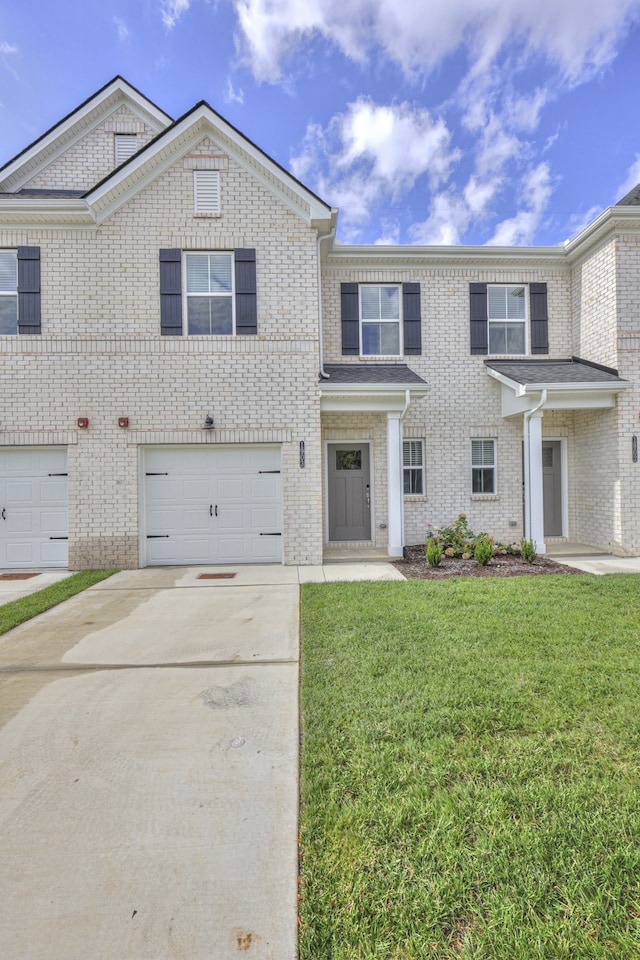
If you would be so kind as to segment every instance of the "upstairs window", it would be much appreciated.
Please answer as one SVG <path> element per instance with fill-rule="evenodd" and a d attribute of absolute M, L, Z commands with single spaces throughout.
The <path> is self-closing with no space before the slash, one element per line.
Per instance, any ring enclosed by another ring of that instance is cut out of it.
<path fill-rule="evenodd" d="M 16 251 L 0 250 L 0 335 L 14 335 L 18 333 L 18 296 L 17 289 L 18 275 Z"/>
<path fill-rule="evenodd" d="M 361 285 L 360 293 L 361 355 L 401 356 L 401 289 L 399 285 Z"/>
<path fill-rule="evenodd" d="M 522 285 L 489 285 L 487 289 L 488 301 L 489 348 L 489 354 L 525 355 L 527 351 L 526 340 L 527 315 L 526 308 L 526 287 Z"/>
<path fill-rule="evenodd" d="M 186 269 L 186 332 L 191 335 L 228 335 L 234 333 L 234 285 L 233 254 L 229 252 L 198 253 L 185 253 Z"/>
<path fill-rule="evenodd" d="M 493 494 L 497 493 L 496 474 L 496 441 L 492 439 L 472 439 L 471 444 L 472 476 L 472 494 Z"/>
<path fill-rule="evenodd" d="M 424 479 L 423 440 L 403 440 L 403 463 L 404 495 L 424 495 Z"/>
<path fill-rule="evenodd" d="M 119 166 L 136 153 L 138 147 L 137 138 L 137 134 L 123 133 L 114 135 L 115 166 Z"/>

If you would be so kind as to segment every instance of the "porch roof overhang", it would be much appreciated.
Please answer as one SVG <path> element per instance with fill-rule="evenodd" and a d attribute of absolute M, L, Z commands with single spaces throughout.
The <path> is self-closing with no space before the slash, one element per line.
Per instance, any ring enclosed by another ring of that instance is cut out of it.
<path fill-rule="evenodd" d="M 320 378 L 320 399 L 322 412 L 369 412 L 404 413 L 411 401 L 425 397 L 430 388 L 427 383 L 405 364 L 378 364 L 360 363 L 356 364 L 326 364 L 323 372 L 329 376 Z"/>
<path fill-rule="evenodd" d="M 487 374 L 501 384 L 502 416 L 508 417 L 526 413 L 535 409 L 560 410 L 611 408 L 615 406 L 615 398 L 618 393 L 631 387 L 631 383 L 620 378 L 615 369 L 573 357 L 568 359 L 552 360 L 486 360 Z"/>

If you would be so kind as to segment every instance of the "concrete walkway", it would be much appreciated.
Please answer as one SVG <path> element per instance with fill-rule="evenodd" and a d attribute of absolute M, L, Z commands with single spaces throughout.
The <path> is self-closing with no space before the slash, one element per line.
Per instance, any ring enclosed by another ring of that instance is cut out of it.
<path fill-rule="evenodd" d="M 229 960 L 245 954 L 258 960 L 295 960 L 297 940 L 298 678 L 298 583 L 334 579 L 403 579 L 390 564 L 338 565 L 322 568 L 262 567 L 149 569 L 119 573 L 0 638 L 0 956 L 12 960 L 174 960 Z M 34 587 L 39 577 L 22 583 Z"/>

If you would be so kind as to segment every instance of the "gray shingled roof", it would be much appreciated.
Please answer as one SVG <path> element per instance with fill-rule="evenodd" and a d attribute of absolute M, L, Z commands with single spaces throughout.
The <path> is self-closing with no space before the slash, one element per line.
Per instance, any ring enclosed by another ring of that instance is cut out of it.
<path fill-rule="evenodd" d="M 546 360 L 500 361 L 486 360 L 485 364 L 490 368 L 516 382 L 525 385 L 529 384 L 562 383 L 570 384 L 615 383 L 623 382 L 615 370 L 591 364 L 576 358 L 562 360 Z"/>
<path fill-rule="evenodd" d="M 24 198 L 76 198 L 84 196 L 86 190 L 56 189 L 46 189 L 24 188 L 14 193 L 6 192 L 0 193 L 0 197 L 5 198 L 13 198 L 17 197 Z"/>
<path fill-rule="evenodd" d="M 405 364 L 373 364 L 362 363 L 358 364 L 325 364 L 324 369 L 329 375 L 329 379 L 321 378 L 321 382 L 325 384 L 354 384 L 391 385 L 403 386 L 412 384 L 419 385 L 426 385 L 425 381 L 414 372 Z"/>
<path fill-rule="evenodd" d="M 616 205 L 640 205 L 640 184 L 637 184 L 628 194 L 618 201 Z"/>

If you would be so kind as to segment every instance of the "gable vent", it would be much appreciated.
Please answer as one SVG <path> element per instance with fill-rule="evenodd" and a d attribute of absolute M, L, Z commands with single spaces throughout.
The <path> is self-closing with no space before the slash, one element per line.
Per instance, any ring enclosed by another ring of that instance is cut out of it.
<path fill-rule="evenodd" d="M 220 214 L 220 176 L 219 171 L 213 170 L 194 170 L 194 212 L 199 213 Z"/>
<path fill-rule="evenodd" d="M 137 150 L 137 134 L 114 134 L 115 163 L 117 167 L 131 157 Z"/>

